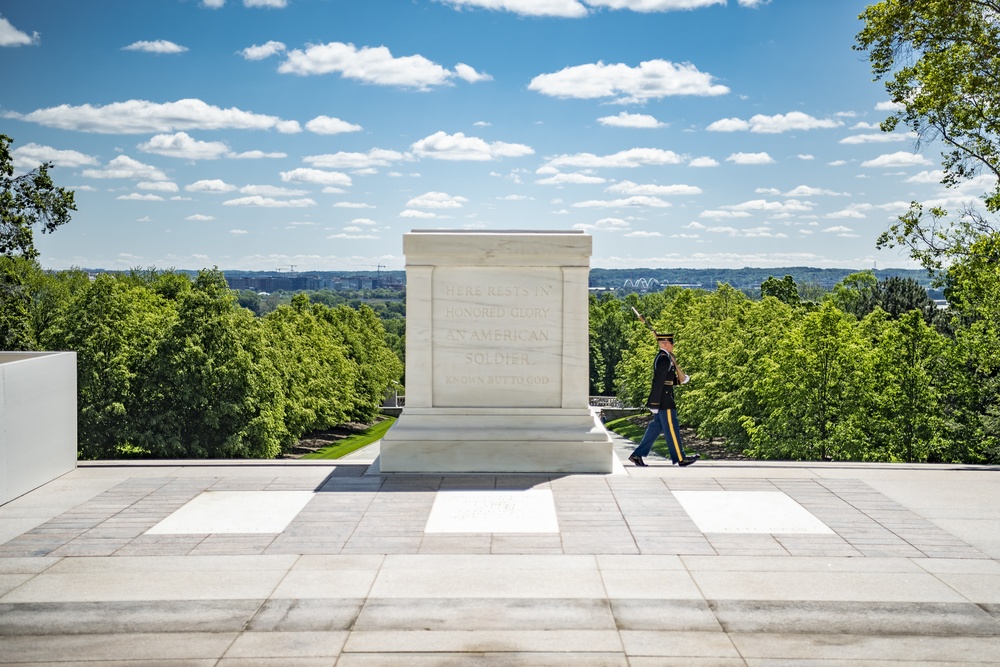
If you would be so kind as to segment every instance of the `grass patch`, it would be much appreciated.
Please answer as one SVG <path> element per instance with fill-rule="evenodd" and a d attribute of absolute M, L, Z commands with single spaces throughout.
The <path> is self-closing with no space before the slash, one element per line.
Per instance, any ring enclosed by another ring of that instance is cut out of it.
<path fill-rule="evenodd" d="M 636 425 L 629 417 L 618 419 L 606 423 L 605 427 L 609 430 L 623 437 L 638 443 L 641 439 L 645 431 L 645 426 Z"/>
<path fill-rule="evenodd" d="M 647 424 L 635 424 L 635 417 L 625 417 L 605 424 L 606 428 L 621 436 L 630 440 L 638 445 L 642 438 L 647 428 Z M 654 442 L 652 447 L 652 451 L 665 457 L 670 459 L 669 446 L 665 440 L 665 436 L 661 433 Z"/>
<path fill-rule="evenodd" d="M 301 457 L 303 459 L 337 459 L 368 445 L 380 440 L 389 429 L 397 420 L 393 417 L 386 418 L 361 432 L 344 438 L 337 443 Z"/>

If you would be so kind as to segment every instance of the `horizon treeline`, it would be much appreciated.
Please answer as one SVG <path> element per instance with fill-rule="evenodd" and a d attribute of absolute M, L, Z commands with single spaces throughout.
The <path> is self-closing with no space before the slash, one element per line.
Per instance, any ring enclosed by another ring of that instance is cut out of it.
<path fill-rule="evenodd" d="M 402 363 L 388 345 L 382 323 L 371 308 L 312 304 L 304 293 L 260 318 L 241 305 L 219 270 L 203 270 L 194 277 L 178 272 L 149 270 L 91 277 L 81 271 L 47 272 L 28 259 L 0 257 L 5 275 L 15 278 L 0 309 L 0 350 L 71 350 L 77 352 L 79 457 L 83 459 L 148 458 L 273 458 L 289 451 L 303 435 L 350 422 L 371 423 L 378 415 L 389 387 L 402 376 Z"/>
<path fill-rule="evenodd" d="M 955 273 L 950 281 L 948 310 L 939 310 L 916 281 L 896 277 L 878 281 L 872 272 L 860 272 L 844 279 L 820 301 L 801 301 L 792 278 L 766 280 L 758 300 L 726 284 L 713 291 L 674 287 L 654 294 L 618 296 L 606 294 L 590 298 L 591 362 L 591 394 L 615 395 L 627 406 L 644 406 L 656 347 L 654 336 L 630 312 L 633 305 L 660 331 L 675 332 L 678 363 L 693 379 L 677 389 L 680 421 L 704 438 L 722 438 L 728 448 L 757 459 L 975 463 L 1000 464 L 1000 387 L 996 341 L 988 324 L 997 303 L 982 303 L 982 286 Z"/>

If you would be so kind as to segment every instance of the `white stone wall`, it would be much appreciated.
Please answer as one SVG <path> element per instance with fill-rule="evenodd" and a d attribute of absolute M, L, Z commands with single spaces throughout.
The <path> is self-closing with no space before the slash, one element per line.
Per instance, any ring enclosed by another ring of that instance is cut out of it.
<path fill-rule="evenodd" d="M 0 505 L 75 469 L 77 457 L 77 374 L 75 352 L 0 352 Z"/>
<path fill-rule="evenodd" d="M 401 417 L 381 442 L 380 467 L 383 472 L 610 472 L 615 462 L 610 437 L 589 408 L 588 277 L 593 238 L 580 232 L 469 231 L 414 231 L 402 237 L 407 264 L 406 403 Z"/>

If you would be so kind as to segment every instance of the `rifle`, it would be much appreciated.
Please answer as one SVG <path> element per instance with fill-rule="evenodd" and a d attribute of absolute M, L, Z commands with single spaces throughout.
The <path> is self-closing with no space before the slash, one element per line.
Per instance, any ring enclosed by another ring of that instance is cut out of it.
<path fill-rule="evenodd" d="M 647 321 L 639 312 L 634 306 L 630 306 L 632 310 L 641 322 L 655 335 L 657 333 L 653 327 Z"/>

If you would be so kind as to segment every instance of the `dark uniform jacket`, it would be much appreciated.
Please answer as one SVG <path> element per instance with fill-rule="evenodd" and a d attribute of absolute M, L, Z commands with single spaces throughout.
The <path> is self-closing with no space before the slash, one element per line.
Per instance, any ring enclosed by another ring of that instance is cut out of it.
<path fill-rule="evenodd" d="M 660 348 L 655 358 L 653 365 L 653 377 L 651 389 L 647 402 L 647 407 L 654 409 L 671 409 L 676 407 L 674 396 L 674 387 L 678 382 L 677 368 L 669 354 Z"/>

